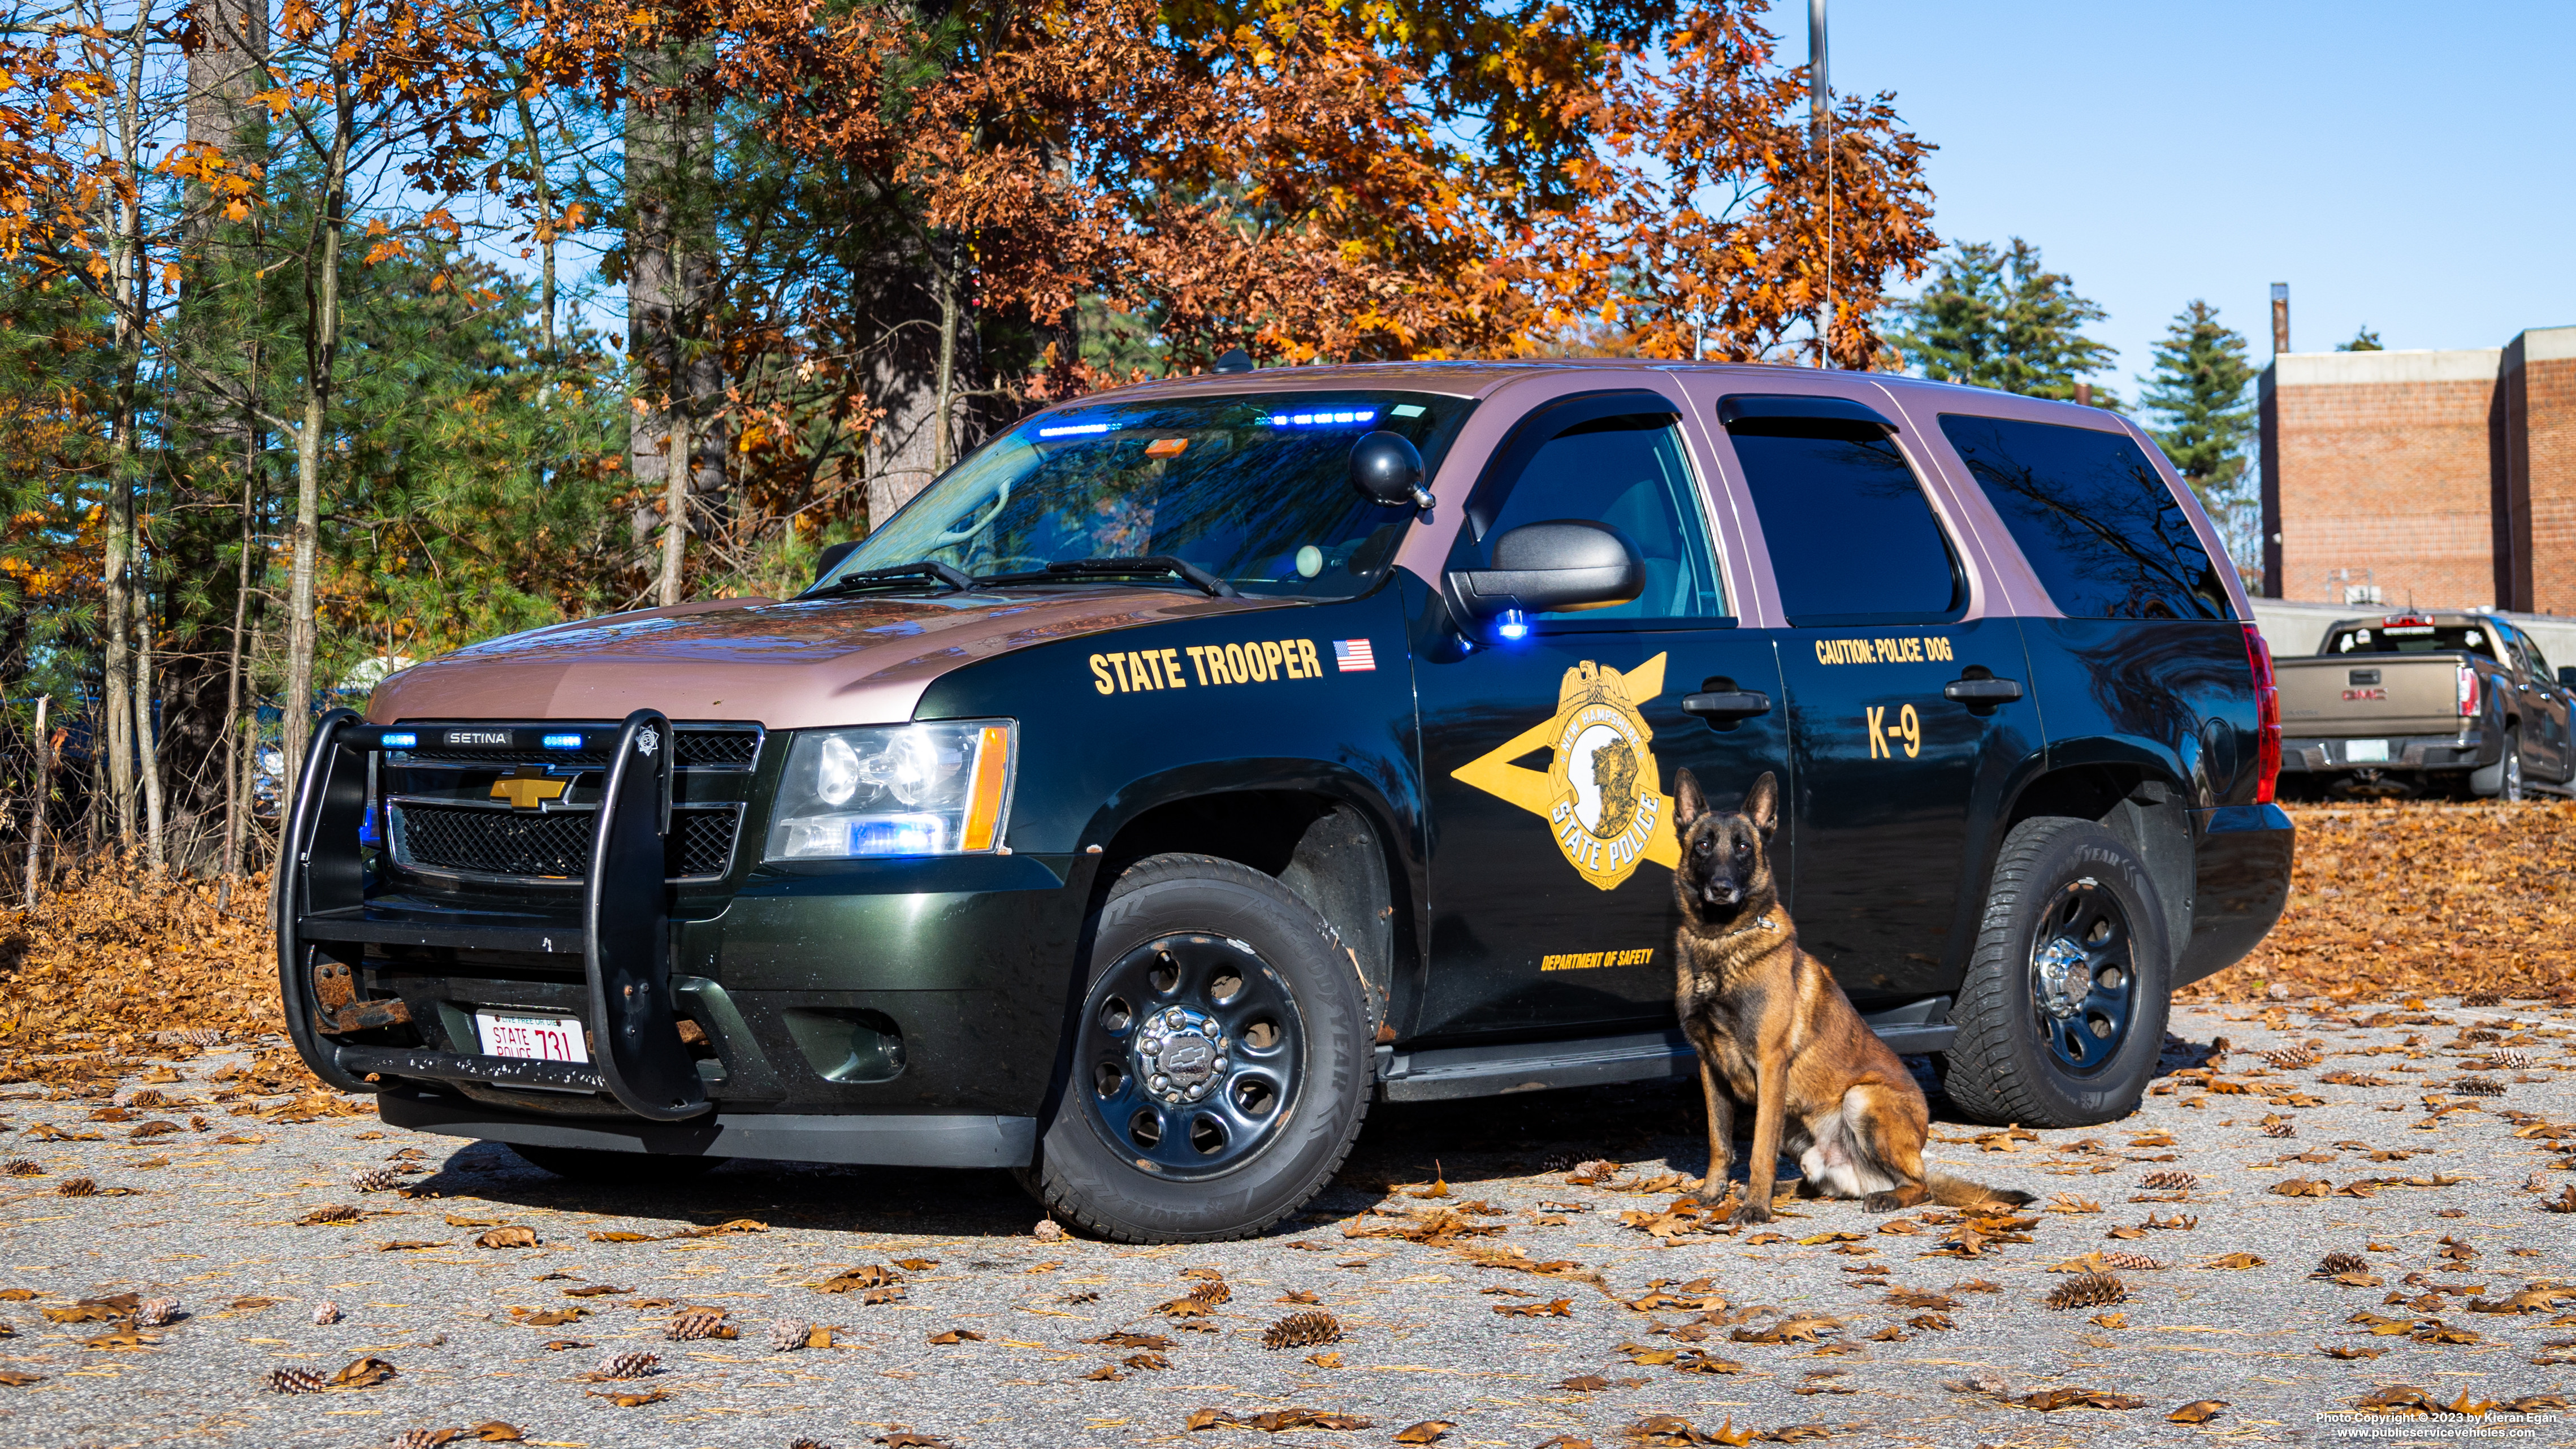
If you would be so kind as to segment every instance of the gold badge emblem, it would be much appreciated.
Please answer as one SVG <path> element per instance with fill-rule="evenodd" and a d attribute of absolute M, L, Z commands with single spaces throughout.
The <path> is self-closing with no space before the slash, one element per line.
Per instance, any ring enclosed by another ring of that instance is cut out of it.
<path fill-rule="evenodd" d="M 514 809 L 538 809 L 541 802 L 559 799 L 566 793 L 569 781 L 547 776 L 543 766 L 526 766 L 494 782 L 489 793 L 491 798 L 507 800 Z"/>
<path fill-rule="evenodd" d="M 1546 818 L 1561 854 L 1593 885 L 1607 892 L 1627 881 L 1642 860 L 1673 868 L 1680 856 L 1671 821 L 1675 802 L 1661 791 L 1660 771 L 1651 748 L 1653 736 L 1640 707 L 1661 694 L 1666 657 L 1660 654 L 1627 674 L 1584 660 L 1562 676 L 1557 714 L 1453 772 L 1454 778 Z M 1543 746 L 1553 751 L 1550 766 L 1543 772 L 1510 763 Z"/>

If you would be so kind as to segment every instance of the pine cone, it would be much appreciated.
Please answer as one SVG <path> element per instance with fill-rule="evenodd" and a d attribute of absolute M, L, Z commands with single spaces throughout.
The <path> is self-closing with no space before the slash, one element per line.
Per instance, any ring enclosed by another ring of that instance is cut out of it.
<path fill-rule="evenodd" d="M 810 1438 L 804 1438 L 800 1437 L 789 1444 L 786 1449 L 835 1449 L 832 1445 Z"/>
<path fill-rule="evenodd" d="M 182 1316 L 181 1306 L 177 1299 L 163 1298 L 143 1299 L 137 1306 L 135 1313 L 136 1324 L 141 1327 L 164 1327 L 174 1323 Z"/>
<path fill-rule="evenodd" d="M 2329 1252 L 2319 1263 L 2315 1276 L 2330 1278 L 2344 1274 L 2367 1272 L 2368 1262 L 2359 1255 L 2343 1251 Z"/>
<path fill-rule="evenodd" d="M 801 1349 L 806 1346 L 812 1332 L 812 1323 L 800 1320 L 781 1322 L 773 1326 L 768 1339 L 768 1346 L 772 1352 L 787 1352 Z"/>
<path fill-rule="evenodd" d="M 209 1028 L 189 1028 L 165 1034 L 187 1045 L 203 1048 L 218 1044 L 225 1038 L 222 1031 Z"/>
<path fill-rule="evenodd" d="M 2100 1254 L 2098 1259 L 2106 1268 L 2134 1271 L 2150 1271 L 2159 1269 L 2164 1266 L 2160 1261 L 2146 1255 L 2124 1251 L 2113 1251 Z"/>
<path fill-rule="evenodd" d="M 664 1335 L 667 1340 L 678 1341 L 733 1337 L 736 1333 L 727 1322 L 727 1310 L 710 1307 L 691 1307 L 679 1312 L 665 1328 Z"/>
<path fill-rule="evenodd" d="M 38 1163 L 29 1159 L 20 1158 L 10 1160 L 0 1166 L 0 1171 L 12 1176 L 26 1176 L 41 1175 L 45 1169 Z"/>
<path fill-rule="evenodd" d="M 2471 1044 L 2497 1042 L 2502 1040 L 2502 1033 L 2493 1030 L 2481 1028 L 2463 1032 L 2460 1038 L 2461 1042 Z"/>
<path fill-rule="evenodd" d="M 350 1173 L 349 1180 L 352 1189 L 361 1193 L 383 1192 L 400 1186 L 400 1175 L 391 1167 L 377 1166 L 355 1169 Z"/>
<path fill-rule="evenodd" d="M 158 1090 L 149 1088 L 136 1092 L 126 1103 L 127 1107 L 151 1109 L 160 1108 L 170 1104 L 170 1099 Z"/>
<path fill-rule="evenodd" d="M 658 1355 L 639 1351 L 627 1351 L 612 1354 L 602 1360 L 598 1370 L 599 1377 L 610 1379 L 631 1379 L 647 1377 L 660 1372 L 660 1360 Z"/>
<path fill-rule="evenodd" d="M 2047 1296 L 2046 1305 L 2052 1309 L 2062 1310 L 2095 1307 L 2118 1302 L 2126 1297 L 2125 1285 L 2113 1274 L 2102 1272 L 2088 1272 L 2074 1277 L 2054 1290 Z"/>
<path fill-rule="evenodd" d="M 2518 1049 L 2502 1048 L 2489 1053 L 2490 1063 L 2497 1069 L 2518 1070 L 2527 1068 L 2532 1062 L 2528 1054 Z"/>
<path fill-rule="evenodd" d="M 2502 1005 L 2503 997 L 2499 990 L 2481 988 L 2464 993 L 2459 1000 L 2459 1004 L 2464 1007 L 2492 1007 Z"/>
<path fill-rule="evenodd" d="M 2267 1063 L 2277 1069 L 2293 1070 L 2315 1065 L 2320 1059 L 2319 1053 L 2305 1045 L 2287 1048 L 2269 1050 L 2259 1053 Z"/>
<path fill-rule="evenodd" d="M 96 1195 L 97 1187 L 93 1179 L 85 1176 L 67 1178 L 56 1186 L 57 1195 L 68 1197 L 86 1197 Z"/>
<path fill-rule="evenodd" d="M 299 1394 L 321 1392 L 327 1387 L 327 1381 L 322 1374 L 302 1368 L 282 1368 L 269 1371 L 260 1381 L 261 1387 L 270 1393 Z"/>
<path fill-rule="evenodd" d="M 1339 1341 L 1342 1329 L 1335 1317 L 1327 1312 L 1311 1310 L 1289 1315 L 1270 1326 L 1263 1334 L 1262 1342 L 1265 1348 L 1272 1349 L 1306 1347 Z"/>
<path fill-rule="evenodd" d="M 2286 1120 L 2263 1124 L 2261 1128 L 2264 1135 L 2271 1138 L 2282 1139 L 2294 1137 L 2296 1133 L 2295 1123 Z"/>
<path fill-rule="evenodd" d="M 339 1322 L 343 1316 L 342 1310 L 335 1302 L 326 1300 L 316 1305 L 311 1314 L 311 1322 L 317 1326 L 328 1326 Z"/>
<path fill-rule="evenodd" d="M 2456 1094 L 2479 1097 L 2497 1097 L 2505 1094 L 2506 1089 L 2503 1084 L 2491 1078 L 2476 1076 L 2459 1078 L 2451 1084 L 2449 1090 Z"/>
<path fill-rule="evenodd" d="M 1221 1280 L 1212 1280 L 1198 1283 L 1192 1286 L 1187 1296 L 1211 1307 L 1229 1302 L 1232 1296 L 1230 1287 Z"/>
<path fill-rule="evenodd" d="M 2150 1190 L 2169 1191 L 2188 1191 L 2198 1186 L 2197 1176 L 2187 1171 L 2173 1170 L 2159 1170 L 2145 1175 L 2141 1180 L 2141 1186 Z"/>
<path fill-rule="evenodd" d="M 454 1429 L 431 1429 L 415 1428 L 397 1435 L 388 1442 L 387 1449 L 440 1449 L 460 1436 Z"/>

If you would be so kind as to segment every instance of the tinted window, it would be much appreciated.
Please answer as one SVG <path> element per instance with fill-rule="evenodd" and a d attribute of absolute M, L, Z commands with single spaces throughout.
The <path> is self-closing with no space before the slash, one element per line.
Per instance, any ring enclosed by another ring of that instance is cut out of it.
<path fill-rule="evenodd" d="M 1523 524 L 1564 519 L 1590 520 L 1614 526 L 1636 545 L 1644 559 L 1648 583 L 1638 599 L 1622 605 L 1549 616 L 1556 618 L 1594 620 L 1724 617 L 1726 595 L 1713 563 L 1697 488 L 1671 414 L 1614 417 L 1572 426 L 1540 447 L 1510 487 L 1484 535 L 1488 547 L 1500 534 Z"/>
<path fill-rule="evenodd" d="M 2492 659 L 2499 658 L 2491 631 L 2479 626 L 2386 625 L 2340 630 L 2331 636 L 2321 654 L 2368 653 L 2476 653 Z"/>
<path fill-rule="evenodd" d="M 1940 426 L 1966 462 L 2059 609 L 2068 617 L 2119 619 L 2232 619 L 2234 615 L 2223 584 L 2181 506 L 2142 449 L 2127 435 L 2083 428 L 1963 415 L 1942 415 Z"/>
<path fill-rule="evenodd" d="M 1811 420 L 1747 419 L 1729 426 L 1732 442 L 1760 519 L 1786 613 L 1793 626 L 1826 626 L 1935 620 L 1956 615 L 1965 597 L 1952 551 L 1911 468 L 1884 432 L 1872 426 Z"/>

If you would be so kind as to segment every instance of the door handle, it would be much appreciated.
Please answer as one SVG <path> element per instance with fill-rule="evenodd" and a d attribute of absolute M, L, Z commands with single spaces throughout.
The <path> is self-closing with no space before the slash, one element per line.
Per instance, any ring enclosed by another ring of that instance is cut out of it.
<path fill-rule="evenodd" d="M 1685 713 L 1700 717 L 1713 723 L 1730 723 L 1769 713 L 1772 706 L 1770 698 L 1765 692 L 1747 690 L 1696 692 L 1685 696 L 1680 704 Z"/>
<path fill-rule="evenodd" d="M 1968 705 L 1973 710 L 1982 712 L 2022 699 L 2024 690 L 2018 681 L 1980 674 L 1957 679 L 1944 686 L 1943 694 L 1946 699 Z"/>

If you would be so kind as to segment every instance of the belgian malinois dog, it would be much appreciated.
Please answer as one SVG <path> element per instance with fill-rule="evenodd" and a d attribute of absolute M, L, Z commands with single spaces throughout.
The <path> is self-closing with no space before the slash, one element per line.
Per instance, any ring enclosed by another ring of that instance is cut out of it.
<path fill-rule="evenodd" d="M 2030 1193 L 1989 1188 L 1924 1169 L 1921 1155 L 1928 1133 L 1927 1099 L 1897 1055 L 1867 1027 L 1822 962 L 1805 952 L 1780 898 L 1766 849 L 1780 811 L 1777 779 L 1767 771 L 1755 781 L 1738 812 L 1715 812 L 1687 769 L 1678 772 L 1676 824 L 1682 845 L 1674 886 L 1683 920 L 1677 940 L 1677 1004 L 1683 1028 L 1699 1054 L 1707 1115 L 1710 1169 L 1696 1197 L 1713 1205 L 1727 1192 L 1735 1104 L 1750 1103 L 1755 1115 L 1745 1199 L 1730 1220 L 1738 1225 L 1771 1221 L 1777 1157 L 1784 1148 L 1801 1162 L 1800 1196 L 1859 1198 L 1868 1212 L 1896 1211 L 1922 1203 L 2019 1205 L 2034 1200 Z"/>

